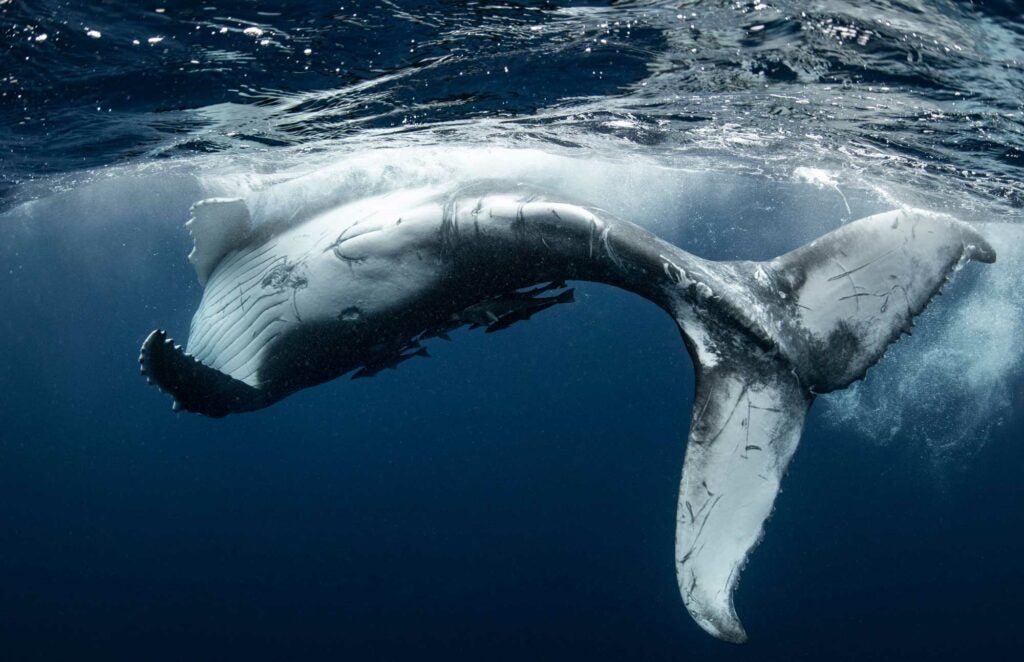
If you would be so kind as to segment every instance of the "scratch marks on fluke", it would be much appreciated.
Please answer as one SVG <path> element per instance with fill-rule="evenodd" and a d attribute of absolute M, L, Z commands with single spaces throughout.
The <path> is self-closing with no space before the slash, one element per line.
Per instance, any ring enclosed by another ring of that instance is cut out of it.
<path fill-rule="evenodd" d="M 894 253 L 900 249 L 896 248 L 888 251 L 858 266 L 835 275 L 827 279 L 830 281 L 834 281 L 844 277 L 847 277 L 861 270 Z"/>

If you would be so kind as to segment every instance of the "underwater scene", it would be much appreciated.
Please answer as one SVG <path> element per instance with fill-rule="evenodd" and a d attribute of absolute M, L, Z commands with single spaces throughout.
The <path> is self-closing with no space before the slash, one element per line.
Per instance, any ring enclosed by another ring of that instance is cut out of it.
<path fill-rule="evenodd" d="M 1024 4 L 1007 0 L 353 1 L 320 2 L 0 0 L 0 587 L 0 658 L 7 660 L 347 659 L 352 660 L 1011 660 L 1024 645 L 1024 279 Z"/>

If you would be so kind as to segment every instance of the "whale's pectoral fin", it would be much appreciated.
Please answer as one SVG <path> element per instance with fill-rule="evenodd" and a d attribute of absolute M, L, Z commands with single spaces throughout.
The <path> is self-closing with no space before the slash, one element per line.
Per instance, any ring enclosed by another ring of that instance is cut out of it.
<path fill-rule="evenodd" d="M 194 246 L 188 257 L 195 270 L 199 284 L 205 285 L 216 266 L 227 253 L 241 245 L 250 235 L 252 228 L 252 222 L 248 208 L 244 200 L 235 198 L 209 198 L 195 203 L 191 208 L 191 217 L 185 224 L 192 234 Z"/>
<path fill-rule="evenodd" d="M 810 399 L 789 370 L 780 362 L 764 358 L 749 363 L 737 361 L 731 365 L 721 364 L 699 370 L 696 397 L 680 490 L 677 513 L 676 554 L 677 580 L 688 611 L 704 629 L 722 639 L 738 644 L 747 638 L 733 607 L 733 592 L 748 555 L 761 538 L 765 521 L 771 513 L 783 474 L 797 446 Z"/>
<path fill-rule="evenodd" d="M 212 417 L 222 417 L 230 413 L 252 410 L 263 406 L 266 402 L 265 396 L 260 390 L 201 363 L 189 355 L 162 330 L 152 331 L 142 345 L 139 360 L 142 372 L 150 381 L 175 398 L 174 408 L 203 414 Z"/>

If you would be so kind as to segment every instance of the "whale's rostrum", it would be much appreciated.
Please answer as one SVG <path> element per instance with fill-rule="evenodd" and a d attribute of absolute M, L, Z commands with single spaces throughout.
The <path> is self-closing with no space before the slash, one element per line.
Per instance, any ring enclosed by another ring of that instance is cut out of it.
<path fill-rule="evenodd" d="M 466 325 L 495 331 L 572 298 L 565 281 L 595 281 L 620 287 L 653 301 L 675 319 L 696 371 L 696 392 L 678 500 L 675 554 L 678 584 L 688 612 L 709 633 L 735 643 L 747 639 L 733 607 L 733 593 L 749 552 L 758 542 L 815 395 L 843 388 L 861 377 L 912 322 L 955 270 L 968 260 L 993 262 L 996 254 L 974 228 L 941 214 L 912 209 L 895 210 L 855 221 L 783 256 L 764 262 L 713 262 L 690 255 L 635 224 L 519 186 L 501 190 L 490 184 L 455 189 L 422 188 L 370 198 L 331 209 L 291 226 L 255 226 L 242 199 L 211 199 L 194 204 L 189 224 L 196 246 L 189 257 L 205 290 L 190 330 L 187 349 L 180 348 L 161 330 L 153 331 L 141 347 L 142 372 L 174 398 L 174 407 L 214 417 L 263 408 L 301 389 L 347 374 L 362 378 L 427 353 L 425 343 Z"/>

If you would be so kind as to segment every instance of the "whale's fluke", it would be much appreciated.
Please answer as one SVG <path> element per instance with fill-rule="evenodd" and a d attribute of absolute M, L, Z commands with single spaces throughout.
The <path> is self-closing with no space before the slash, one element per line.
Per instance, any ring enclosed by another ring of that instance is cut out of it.
<path fill-rule="evenodd" d="M 765 265 L 766 270 L 776 277 L 776 289 L 788 293 L 795 305 L 792 318 L 784 323 L 795 331 L 789 355 L 808 389 L 822 394 L 845 387 L 864 376 L 868 368 L 875 364 L 892 342 L 911 329 L 913 317 L 920 313 L 958 267 L 967 261 L 994 262 L 996 253 L 972 227 L 947 216 L 917 210 L 898 210 L 868 217 L 847 225 Z"/>
<path fill-rule="evenodd" d="M 764 522 L 769 515 L 789 461 L 797 447 L 811 399 L 783 363 L 762 358 L 755 373 L 750 371 L 750 364 L 742 360 L 700 371 L 677 511 L 676 558 L 679 583 L 686 606 L 700 626 L 721 639 L 737 643 L 747 640 L 733 607 L 732 594 L 748 552 L 760 541 Z"/>
<path fill-rule="evenodd" d="M 695 363 L 697 389 L 677 509 L 676 561 L 679 586 L 688 611 L 707 632 L 727 641 L 741 643 L 747 638 L 733 606 L 733 592 L 748 555 L 760 539 L 787 466 L 799 442 L 805 415 L 815 395 L 845 387 L 863 376 L 919 314 L 956 268 L 967 260 L 994 262 L 995 252 L 973 228 L 947 217 L 914 210 L 888 212 L 856 221 L 784 256 L 765 263 L 705 263 L 721 291 L 707 291 L 700 306 L 684 305 L 674 311 Z M 676 280 L 688 283 L 686 274 Z"/>

